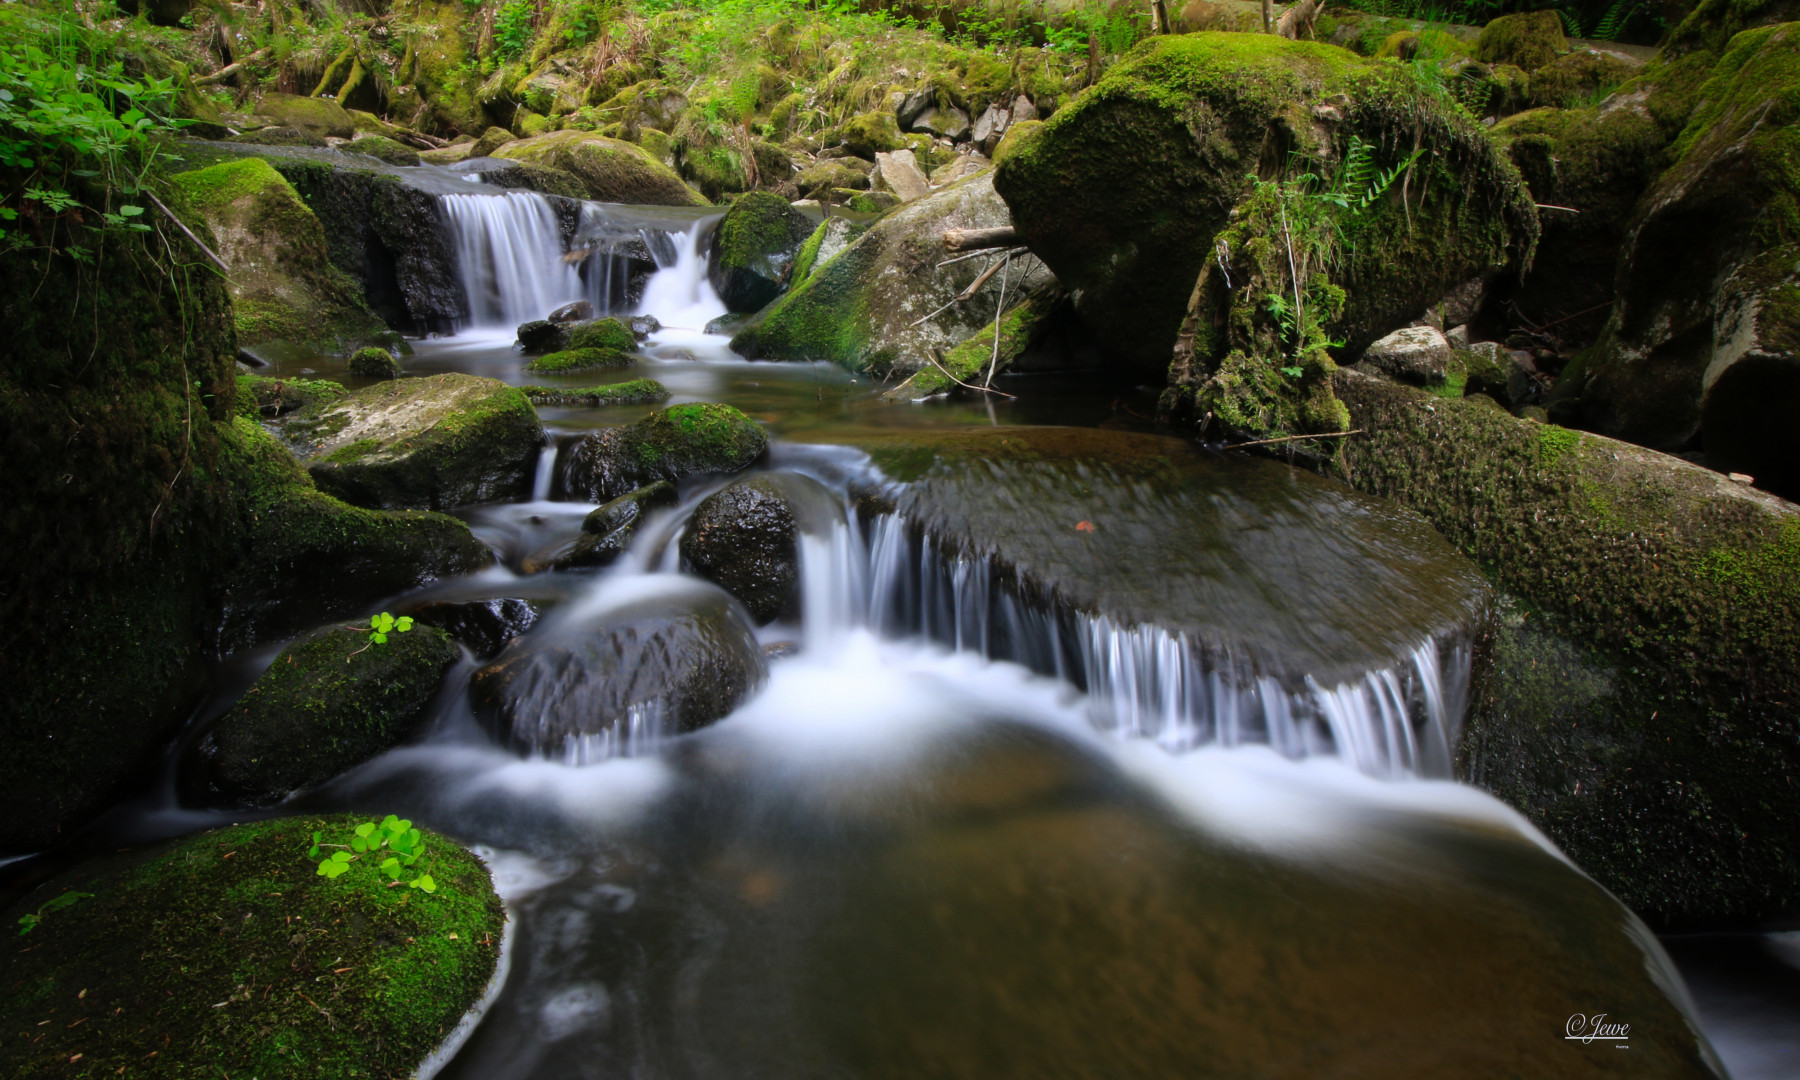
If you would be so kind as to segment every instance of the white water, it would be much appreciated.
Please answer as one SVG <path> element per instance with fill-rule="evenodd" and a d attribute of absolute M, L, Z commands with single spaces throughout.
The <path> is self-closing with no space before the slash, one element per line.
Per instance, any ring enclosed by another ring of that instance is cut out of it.
<path fill-rule="evenodd" d="M 699 334 L 708 322 L 727 313 L 727 309 L 712 287 L 708 277 L 708 260 L 705 246 L 708 235 L 705 221 L 697 222 L 686 232 L 672 237 L 675 257 L 666 263 L 658 251 L 659 245 L 652 245 L 652 253 L 657 253 L 658 269 L 647 281 L 638 313 L 654 315 L 667 329 Z"/>
<path fill-rule="evenodd" d="M 503 195 L 440 195 L 455 246 L 459 277 L 467 299 L 470 326 L 511 329 L 524 322 L 542 318 L 558 306 L 582 298 L 586 293 L 575 267 L 563 261 L 564 246 L 556 214 L 545 197 L 533 192 L 510 191 Z"/>

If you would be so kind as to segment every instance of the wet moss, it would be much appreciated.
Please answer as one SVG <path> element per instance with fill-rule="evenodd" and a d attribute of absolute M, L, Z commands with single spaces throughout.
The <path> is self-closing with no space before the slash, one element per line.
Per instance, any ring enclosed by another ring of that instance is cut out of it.
<path fill-rule="evenodd" d="M 350 374 L 367 378 L 392 379 L 399 377 L 401 373 L 400 366 L 391 354 L 384 349 L 372 346 L 359 349 L 350 356 L 349 367 Z"/>
<path fill-rule="evenodd" d="M 991 367 L 995 374 L 1006 371 L 1012 361 L 1028 348 L 1056 298 L 1045 295 L 1028 298 L 1010 309 L 998 320 L 999 349 L 995 349 L 995 325 L 991 323 L 948 352 L 943 359 L 943 366 L 958 380 L 965 383 L 981 383 Z M 954 385 L 944 371 L 934 366 L 921 369 L 890 393 L 901 396 L 914 396 L 950 390 Z"/>
<path fill-rule="evenodd" d="M 338 399 L 350 393 L 346 387 L 330 380 L 286 379 L 239 373 L 236 378 L 238 408 L 241 414 L 254 419 L 272 419 L 319 403 Z"/>
<path fill-rule="evenodd" d="M 557 374 L 593 370 L 603 368 L 630 366 L 635 360 L 632 355 L 617 348 L 574 347 L 569 349 L 548 353 L 533 360 L 524 366 L 526 371 L 539 374 Z"/>
<path fill-rule="evenodd" d="M 634 423 L 585 436 L 567 453 L 563 479 L 569 490 L 601 502 L 660 481 L 674 482 L 690 475 L 729 473 L 745 469 L 763 455 L 768 442 L 765 430 L 737 409 L 716 403 L 690 403 L 666 408 Z"/>
<path fill-rule="evenodd" d="M 422 163 L 417 150 L 382 135 L 372 135 L 357 139 L 346 148 L 349 152 L 368 156 L 387 164 L 397 166 L 416 166 Z"/>
<path fill-rule="evenodd" d="M 102 856 L 49 882 L 8 910 L 6 923 L 60 895 L 82 891 L 92 896 L 47 916 L 0 964 L 0 1022 L 7 1031 L 38 1031 L 37 1039 L 9 1038 L 0 1044 L 0 1071 L 17 1076 L 113 1077 L 119 1073 L 162 1076 L 384 1077 L 409 1075 L 479 998 L 494 970 L 505 917 L 486 870 L 475 857 L 437 834 L 428 834 L 425 861 L 439 891 L 388 888 L 360 866 L 333 881 L 318 875 L 307 853 L 314 831 L 345 839 L 360 817 L 293 817 L 233 826 L 126 853 Z"/>
<path fill-rule="evenodd" d="M 630 352 L 636 348 L 637 340 L 630 329 L 617 318 L 607 317 L 595 321 L 579 325 L 571 331 L 569 343 L 572 349 L 612 350 L 622 352 Z"/>
<path fill-rule="evenodd" d="M 646 377 L 625 382 L 591 387 L 567 388 L 540 386 L 525 386 L 519 388 L 535 406 L 574 406 L 603 407 L 616 405 L 649 404 L 666 400 L 670 393 L 659 383 Z"/>

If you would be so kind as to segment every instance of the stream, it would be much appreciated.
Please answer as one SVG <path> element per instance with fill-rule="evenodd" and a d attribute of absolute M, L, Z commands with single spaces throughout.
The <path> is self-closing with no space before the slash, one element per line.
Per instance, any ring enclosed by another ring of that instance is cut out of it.
<path fill-rule="evenodd" d="M 803 478 L 800 603 L 755 634 L 767 679 L 724 721 L 678 736 L 652 708 L 602 736 L 575 736 L 536 715 L 497 723 L 470 686 L 496 656 L 464 655 L 417 738 L 288 805 L 409 816 L 471 844 L 489 861 L 513 919 L 503 988 L 472 1032 L 426 1072 L 458 1080 L 596 1077 L 1589 1076 L 1785 1076 L 1800 1015 L 1792 946 L 1779 937 L 1662 943 L 1511 808 L 1451 777 L 1486 587 L 1478 572 L 1413 517 L 1276 462 L 1222 455 L 1153 433 L 1154 389 L 1056 373 L 1004 377 L 1010 400 L 884 401 L 878 384 L 827 365 L 743 362 L 706 325 L 726 312 L 706 281 L 706 244 L 718 212 L 585 206 L 572 239 L 539 195 L 444 194 L 473 318 L 455 335 L 414 341 L 407 373 L 467 372 L 521 385 L 657 379 L 680 401 L 727 402 L 768 426 L 773 442 L 758 470 Z M 563 498 L 557 451 L 584 433 L 642 417 L 636 407 L 540 409 L 549 437 L 530 499 L 457 511 L 500 558 L 492 569 L 390 599 L 375 611 L 458 603 L 495 624 L 500 659 L 554 650 L 577 657 L 598 626 L 718 607 L 723 593 L 683 571 L 677 545 L 689 514 L 726 479 L 688 480 L 611 567 L 589 572 L 539 571 L 594 506 Z M 246 815 L 183 806 L 178 763 L 287 643 L 273 642 L 225 659 L 157 783 L 92 827 L 109 844 L 172 836 Z M 579 299 L 661 321 L 634 367 L 558 378 L 525 373 L 512 328 Z M 282 359 L 261 373 L 359 382 L 335 359 Z M 1575 1014 L 1629 1023 L 1629 1043 L 1565 1038 Z M 579 273 L 559 256 L 580 244 L 601 251 Z"/>

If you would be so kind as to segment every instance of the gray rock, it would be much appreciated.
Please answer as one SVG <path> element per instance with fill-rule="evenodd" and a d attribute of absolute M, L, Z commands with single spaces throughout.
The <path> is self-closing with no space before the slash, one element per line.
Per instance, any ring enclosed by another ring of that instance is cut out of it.
<path fill-rule="evenodd" d="M 940 167 L 931 174 L 931 182 L 934 187 L 941 187 L 978 174 L 992 168 L 992 161 L 977 150 L 958 155 L 953 162 Z"/>
<path fill-rule="evenodd" d="M 935 92 L 931 87 L 911 92 L 905 96 L 896 112 L 896 119 L 902 130 L 911 131 L 919 117 L 935 104 Z"/>
<path fill-rule="evenodd" d="M 903 201 L 910 201 L 929 194 L 930 186 L 925 174 L 918 166 L 911 150 L 876 153 L 877 168 L 872 177 L 872 185 L 878 190 L 886 190 L 895 194 Z"/>
<path fill-rule="evenodd" d="M 970 135 L 970 122 L 966 113 L 952 106 L 928 108 L 914 120 L 913 130 L 929 132 L 933 135 L 959 142 L 965 140 Z"/>
<path fill-rule="evenodd" d="M 991 154 L 1003 136 L 1011 120 L 1010 111 L 991 104 L 975 122 L 970 140 L 985 154 Z"/>
<path fill-rule="evenodd" d="M 1406 327 L 1379 339 L 1369 346 L 1359 362 L 1362 367 L 1380 372 L 1400 381 L 1422 386 L 1444 382 L 1450 357 L 1450 345 L 1442 332 L 1432 327 Z"/>
<path fill-rule="evenodd" d="M 1466 349 L 1470 347 L 1471 342 L 1469 329 L 1466 325 L 1460 324 L 1454 326 L 1445 332 L 1445 336 L 1452 349 Z"/>
<path fill-rule="evenodd" d="M 758 624 L 765 624 L 791 610 L 798 600 L 800 527 L 791 498 L 795 485 L 818 485 L 796 474 L 777 473 L 758 476 L 732 485 L 707 498 L 696 509 L 679 543 L 683 562 L 693 573 L 712 581 L 739 599 Z"/>
<path fill-rule="evenodd" d="M 1016 124 L 1039 119 L 1039 112 L 1030 98 L 1023 94 L 1019 94 L 1014 100 L 1011 110 L 1011 122 Z"/>

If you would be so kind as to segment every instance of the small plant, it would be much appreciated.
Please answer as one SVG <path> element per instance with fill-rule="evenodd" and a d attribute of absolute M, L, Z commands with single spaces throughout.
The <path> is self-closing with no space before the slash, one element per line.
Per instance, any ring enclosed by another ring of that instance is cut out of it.
<path fill-rule="evenodd" d="M 437 885 L 428 872 L 420 872 L 409 877 L 408 872 L 424 854 L 424 835 L 409 821 L 390 814 L 379 823 L 367 822 L 357 825 L 348 844 L 323 843 L 321 832 L 313 832 L 308 858 L 319 858 L 323 849 L 338 848 L 319 862 L 316 873 L 332 881 L 349 872 L 354 864 L 361 862 L 371 863 L 378 854 L 387 851 L 387 857 L 374 866 L 377 873 L 387 878 L 387 888 L 404 886 L 430 894 L 437 892 Z"/>
<path fill-rule="evenodd" d="M 366 632 L 369 636 L 368 643 L 351 654 L 346 661 L 375 645 L 387 643 L 389 633 L 403 633 L 412 631 L 414 620 L 408 616 L 394 617 L 389 612 L 384 612 L 371 619 L 368 626 L 356 626 L 347 628 L 357 632 Z"/>
<path fill-rule="evenodd" d="M 18 921 L 20 935 L 28 934 L 40 924 L 45 916 L 57 910 L 69 907 L 84 899 L 91 898 L 93 894 L 79 891 L 69 891 L 49 901 L 32 913 L 21 916 Z"/>
<path fill-rule="evenodd" d="M 524 53 L 529 45 L 533 36 L 537 10 L 529 0 L 511 0 L 500 8 L 495 18 L 494 29 L 495 51 L 502 60 L 510 60 Z"/>

